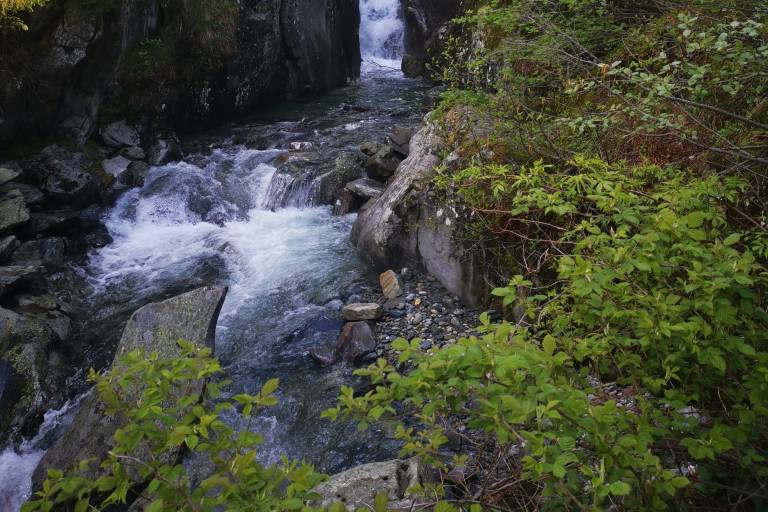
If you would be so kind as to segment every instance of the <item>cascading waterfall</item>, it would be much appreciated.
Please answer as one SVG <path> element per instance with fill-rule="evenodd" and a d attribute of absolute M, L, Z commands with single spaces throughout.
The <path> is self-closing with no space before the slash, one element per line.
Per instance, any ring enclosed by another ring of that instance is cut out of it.
<path fill-rule="evenodd" d="M 360 28 L 360 39 L 361 51 L 365 67 L 373 66 L 399 68 L 403 52 L 404 25 L 401 16 L 400 0 L 360 0 L 361 23 Z"/>

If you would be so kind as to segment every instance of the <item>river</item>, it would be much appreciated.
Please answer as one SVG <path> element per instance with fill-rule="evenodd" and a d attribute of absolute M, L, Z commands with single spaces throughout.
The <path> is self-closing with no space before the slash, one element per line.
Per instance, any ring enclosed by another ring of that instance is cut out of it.
<path fill-rule="evenodd" d="M 352 381 L 351 368 L 341 364 L 320 368 L 308 358 L 309 348 L 333 344 L 342 324 L 336 309 L 342 300 L 374 282 L 370 268 L 360 260 L 348 239 L 354 215 L 333 217 L 329 206 L 319 205 L 316 177 L 332 168 L 338 156 L 370 140 L 381 140 L 393 125 L 415 125 L 419 120 L 425 87 L 421 82 L 405 79 L 397 69 L 402 48 L 402 24 L 397 0 L 361 0 L 361 47 L 364 57 L 360 81 L 318 98 L 295 101 L 263 110 L 249 122 L 222 128 L 184 140 L 185 160 L 150 169 L 143 187 L 125 192 L 104 216 L 113 243 L 90 254 L 87 264 L 77 270 L 88 288 L 90 317 L 80 326 L 79 343 L 90 366 L 102 368 L 109 364 L 124 321 L 139 306 L 210 283 L 229 286 L 229 292 L 217 327 L 216 353 L 232 383 L 228 393 L 257 392 L 266 379 L 280 377 L 279 405 L 264 413 L 254 427 L 267 439 L 260 460 L 274 463 L 282 454 L 314 463 L 319 470 L 330 473 L 393 455 L 395 447 L 379 432 L 358 433 L 354 426 L 320 421 L 320 412 L 333 404 L 340 385 Z M 45 449 L 71 418 L 78 402 L 75 395 L 63 409 L 49 412 L 37 436 L 0 453 L 0 509 L 15 512 L 30 494 L 30 476 Z M 300 150 L 289 150 L 290 175 L 276 170 L 292 142 Z"/>

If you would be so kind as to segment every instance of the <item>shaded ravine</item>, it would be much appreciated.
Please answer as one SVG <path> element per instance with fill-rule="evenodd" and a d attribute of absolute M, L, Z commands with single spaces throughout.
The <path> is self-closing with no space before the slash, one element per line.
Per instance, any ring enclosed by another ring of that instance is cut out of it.
<path fill-rule="evenodd" d="M 207 284 L 223 284 L 230 288 L 217 329 L 217 353 L 232 384 L 228 393 L 257 392 L 267 378 L 280 377 L 279 405 L 266 412 L 253 427 L 266 437 L 261 460 L 273 463 L 282 455 L 312 461 L 321 471 L 330 473 L 392 455 L 394 448 L 380 432 L 358 433 L 354 427 L 319 420 L 321 411 L 333 404 L 340 385 L 352 382 L 352 369 L 342 364 L 319 368 L 306 355 L 311 348 L 335 343 L 340 327 L 338 304 L 372 282 L 371 269 L 358 258 L 348 238 L 354 216 L 332 217 L 330 207 L 319 205 L 317 176 L 332 169 L 339 154 L 355 151 L 362 142 L 381 139 L 393 125 L 414 125 L 419 121 L 425 85 L 403 78 L 394 68 L 401 48 L 402 24 L 396 18 L 397 1 L 361 1 L 364 19 L 360 38 L 364 53 L 363 78 L 357 83 L 324 96 L 267 109 L 250 122 L 207 133 L 186 142 L 185 160 L 151 169 L 142 188 L 125 192 L 104 219 L 114 242 L 90 255 L 88 264 L 78 271 L 89 289 L 91 317 L 79 326 L 80 335 L 72 344 L 82 350 L 87 367 L 107 367 L 126 318 L 142 305 Z M 48 413 L 37 437 L 0 453 L 0 506 L 15 511 L 29 494 L 29 476 L 43 452 L 66 424 L 77 404 L 75 397 L 69 405 Z M 86 388 L 81 378 L 73 378 L 72 397 Z M 277 171 L 280 166 L 290 165 L 291 173 Z M 377 27 L 366 25 L 366 15 Z"/>

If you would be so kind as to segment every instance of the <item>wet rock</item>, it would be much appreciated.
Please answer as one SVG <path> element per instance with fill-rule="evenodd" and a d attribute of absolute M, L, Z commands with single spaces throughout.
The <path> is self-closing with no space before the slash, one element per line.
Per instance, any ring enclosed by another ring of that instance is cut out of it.
<path fill-rule="evenodd" d="M 382 307 L 376 303 L 355 303 L 344 306 L 341 311 L 342 315 L 344 319 L 351 322 L 369 320 L 376 320 L 382 317 L 383 311 Z"/>
<path fill-rule="evenodd" d="M 403 158 L 390 146 L 382 146 L 380 150 L 366 161 L 366 170 L 370 178 L 380 181 L 385 181 L 393 175 Z"/>
<path fill-rule="evenodd" d="M 58 237 L 52 237 L 23 242 L 14 255 L 13 261 L 17 263 L 23 263 L 31 261 L 38 261 L 46 266 L 55 267 L 62 266 L 66 263 L 67 243 L 65 239 Z"/>
<path fill-rule="evenodd" d="M 121 120 L 108 125 L 101 130 L 101 134 L 103 142 L 110 147 L 119 148 L 132 147 L 140 145 L 140 137 L 138 132 L 135 127 L 131 126 L 125 121 Z"/>
<path fill-rule="evenodd" d="M 345 324 L 338 340 L 335 351 L 344 361 L 355 364 L 360 362 L 364 356 L 376 350 L 376 340 L 373 331 L 367 322 L 358 321 Z"/>
<path fill-rule="evenodd" d="M 27 207 L 22 194 L 17 190 L 12 190 L 0 196 L 0 233 L 7 232 L 16 228 L 27 222 L 30 218 L 30 213 Z"/>
<path fill-rule="evenodd" d="M 25 230 L 32 235 L 36 235 L 45 233 L 66 235 L 71 234 L 80 226 L 80 215 L 78 211 L 66 209 L 32 213 L 29 223 Z"/>
<path fill-rule="evenodd" d="M 18 289 L 23 285 L 39 277 L 43 274 L 43 268 L 37 265 L 16 265 L 10 266 L 0 267 L 0 297 L 4 296 Z"/>
<path fill-rule="evenodd" d="M 132 147 L 123 148 L 119 153 L 120 155 L 130 160 L 135 161 L 144 160 L 146 157 L 146 153 L 141 147 L 136 146 Z"/>
<path fill-rule="evenodd" d="M 0 196 L 14 190 L 16 190 L 22 194 L 24 201 L 27 205 L 35 205 L 43 203 L 45 199 L 45 196 L 41 190 L 35 186 L 23 183 L 10 182 L 0 186 Z"/>
<path fill-rule="evenodd" d="M 345 185 L 349 182 L 363 177 L 363 161 L 359 154 L 355 152 L 345 152 L 338 156 L 335 161 L 333 170 L 324 174 L 319 177 L 320 187 L 319 195 L 320 201 L 324 204 L 335 204 L 337 200 L 344 200 Z M 355 210 L 351 207 L 347 207 L 343 213 L 338 213 L 338 215 L 344 214 Z"/>
<path fill-rule="evenodd" d="M 20 243 L 15 236 L 8 236 L 0 239 L 0 262 L 4 262 L 9 260 L 12 256 L 15 250 L 19 247 Z"/>
<path fill-rule="evenodd" d="M 339 193 L 339 197 L 335 200 L 332 213 L 335 216 L 340 216 L 349 214 L 359 210 L 363 204 L 364 199 L 361 198 L 346 188 Z"/>
<path fill-rule="evenodd" d="M 367 178 L 361 178 L 346 184 L 346 189 L 355 194 L 365 199 L 377 198 L 381 196 L 384 190 L 384 184 L 375 180 Z"/>
<path fill-rule="evenodd" d="M 326 307 L 335 311 L 341 311 L 344 305 L 343 301 L 339 299 L 334 299 L 325 304 Z"/>
<path fill-rule="evenodd" d="M 396 273 L 391 270 L 387 270 L 379 276 L 379 282 L 384 296 L 389 299 L 394 299 L 402 295 L 403 292 L 400 281 Z"/>
<path fill-rule="evenodd" d="M 17 178 L 22 172 L 18 169 L 6 164 L 0 164 L 0 185 L 2 185 Z"/>
<path fill-rule="evenodd" d="M 336 358 L 334 351 L 328 347 L 317 347 L 310 350 L 309 353 L 310 358 L 318 364 L 322 366 L 329 366 L 335 362 Z"/>
<path fill-rule="evenodd" d="M 140 161 L 134 161 L 129 164 L 127 170 L 120 175 L 120 182 L 130 187 L 143 187 L 147 175 L 151 167 L 147 163 Z"/>
<path fill-rule="evenodd" d="M 179 160 L 183 157 L 178 141 L 175 136 L 167 136 L 169 137 L 156 138 L 147 151 L 147 161 L 149 165 L 156 166 L 164 165 L 169 162 Z"/>
<path fill-rule="evenodd" d="M 137 350 L 160 353 L 160 357 L 169 358 L 178 355 L 177 339 L 183 339 L 213 348 L 215 341 L 215 327 L 227 290 L 219 287 L 205 287 L 161 302 L 147 305 L 135 312 L 127 323 L 117 349 L 113 367 L 125 353 Z M 92 391 L 82 404 L 70 427 L 46 453 L 34 473 L 33 484 L 36 489 L 40 488 L 48 469 L 67 469 L 79 460 L 93 457 L 101 461 L 113 444 L 112 437 L 121 424 L 121 419 L 106 415 L 104 406 Z M 204 381 L 195 381 L 176 392 L 188 395 L 198 395 L 203 391 Z M 96 468 L 91 475 L 99 474 Z"/>
<path fill-rule="evenodd" d="M 117 179 L 128 170 L 129 165 L 131 164 L 131 160 L 121 155 L 119 155 L 112 158 L 104 160 L 101 163 L 102 169 L 107 173 L 113 176 Z"/>
<path fill-rule="evenodd" d="M 362 144 L 360 147 L 361 152 L 370 157 L 374 155 L 380 151 L 380 150 L 386 146 L 382 143 L 370 141 Z"/>
<path fill-rule="evenodd" d="M 307 151 L 312 149 L 313 147 L 313 143 L 309 142 L 291 142 L 289 145 L 290 150 L 295 151 Z"/>
<path fill-rule="evenodd" d="M 80 208 L 93 203 L 98 199 L 99 185 L 92 172 L 92 164 L 84 154 L 72 152 L 55 145 L 44 148 L 37 157 L 30 162 L 28 172 L 47 195 L 50 201 L 69 208 Z"/>
<path fill-rule="evenodd" d="M 388 509 L 393 510 L 411 510 L 420 503 L 419 498 L 408 493 L 408 489 L 416 486 L 420 483 L 419 470 L 419 465 L 415 459 L 409 460 L 393 460 L 362 465 L 332 476 L 328 481 L 319 485 L 315 490 L 321 497 L 315 504 L 316 506 L 327 507 L 339 501 L 351 510 L 370 508 L 378 494 L 384 493 L 389 497 Z"/>

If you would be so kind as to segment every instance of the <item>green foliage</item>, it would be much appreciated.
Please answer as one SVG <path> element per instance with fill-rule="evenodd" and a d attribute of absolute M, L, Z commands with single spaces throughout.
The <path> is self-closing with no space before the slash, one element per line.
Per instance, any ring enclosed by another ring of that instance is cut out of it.
<path fill-rule="evenodd" d="M 310 490 L 325 478 L 308 465 L 287 461 L 275 466 L 264 466 L 256 460 L 257 448 L 262 442 L 261 436 L 248 430 L 237 432 L 220 418 L 223 412 L 240 408 L 243 416 L 250 418 L 258 409 L 276 404 L 277 379 L 266 381 L 258 395 L 238 394 L 230 400 L 216 400 L 224 383 L 208 380 L 203 399 L 194 391 L 200 389 L 202 380 L 212 379 L 221 374 L 219 363 L 211 357 L 210 350 L 180 341 L 181 356 L 173 359 L 164 359 L 155 354 L 131 353 L 124 357 L 111 372 L 102 375 L 92 372 L 90 376 L 109 414 L 123 418 L 123 425 L 114 435 L 114 445 L 105 461 L 82 460 L 68 473 L 51 469 L 42 490 L 22 509 L 26 512 L 54 510 L 111 510 L 113 506 L 141 500 L 150 511 L 214 511 L 223 506 L 228 510 L 311 510 L 304 505 L 315 496 Z M 204 461 L 208 470 L 194 486 L 179 453 L 193 454 L 197 460 Z"/>
<path fill-rule="evenodd" d="M 353 417 L 365 424 L 383 419 L 393 421 L 405 454 L 415 454 L 440 463 L 439 450 L 447 441 L 444 428 L 448 418 L 462 418 L 469 427 L 495 437 L 502 453 L 519 446 L 524 477 L 543 484 L 542 505 L 544 509 L 620 506 L 628 510 L 681 509 L 716 491 L 722 478 L 747 493 L 768 477 L 766 426 L 768 411 L 768 356 L 765 270 L 727 224 L 724 206 L 744 188 L 744 181 L 732 178 L 692 179 L 680 170 L 647 166 L 608 165 L 599 160 L 579 158 L 563 171 L 540 163 L 528 168 L 467 169 L 457 175 L 459 190 L 468 184 L 495 192 L 499 202 L 515 206 L 507 214 L 528 223 L 558 226 L 557 286 L 538 289 L 521 275 L 493 293 L 507 305 L 517 301 L 520 287 L 532 290 L 527 300 L 527 323 L 492 325 L 484 314 L 480 338 L 461 339 L 458 344 L 423 354 L 419 340 L 393 342 L 409 372 L 383 361 L 358 373 L 371 377 L 377 388 L 357 399 L 346 389 L 328 417 Z M 602 383 L 613 381 L 632 394 L 626 401 L 604 396 Z M 679 472 L 691 463 L 697 468 L 691 480 Z M 405 416 L 419 419 L 417 429 L 400 420 Z"/>
<path fill-rule="evenodd" d="M 24 22 L 20 16 L 30 13 L 36 9 L 43 6 L 49 2 L 49 0 L 3 0 L 0 4 L 0 33 L 10 30 L 12 31 L 19 30 L 27 30 L 28 26 Z"/>

